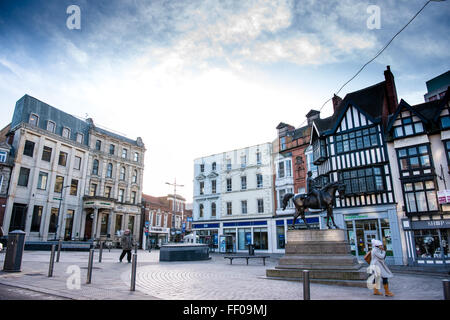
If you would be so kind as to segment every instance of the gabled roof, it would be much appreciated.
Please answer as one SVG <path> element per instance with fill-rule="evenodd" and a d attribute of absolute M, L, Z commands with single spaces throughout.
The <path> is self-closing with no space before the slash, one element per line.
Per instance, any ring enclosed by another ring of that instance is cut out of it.
<path fill-rule="evenodd" d="M 358 109 L 363 113 L 371 120 L 375 122 L 381 119 L 386 91 L 386 81 L 382 81 L 382 82 L 360 90 L 347 94 L 342 101 L 337 107 L 333 115 L 326 118 L 313 120 L 320 135 L 329 134 L 335 131 L 340 124 L 341 120 L 349 106 L 350 105 Z"/>

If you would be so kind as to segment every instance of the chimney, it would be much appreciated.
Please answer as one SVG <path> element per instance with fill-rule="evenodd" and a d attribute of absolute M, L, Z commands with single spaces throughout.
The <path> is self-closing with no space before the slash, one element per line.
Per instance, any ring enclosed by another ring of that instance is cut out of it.
<path fill-rule="evenodd" d="M 386 85 L 386 95 L 387 99 L 388 115 L 393 114 L 395 111 L 398 105 L 398 101 L 394 77 L 390 69 L 390 68 L 389 64 L 384 72 L 385 79 Z"/>
<path fill-rule="evenodd" d="M 334 95 L 332 99 L 334 112 L 335 114 L 338 107 L 342 101 L 342 98 L 341 98 L 335 94 Z"/>
<path fill-rule="evenodd" d="M 307 118 L 308 126 L 311 126 L 312 122 L 316 119 L 319 119 L 320 117 L 320 111 L 315 110 L 311 109 L 306 116 Z"/>

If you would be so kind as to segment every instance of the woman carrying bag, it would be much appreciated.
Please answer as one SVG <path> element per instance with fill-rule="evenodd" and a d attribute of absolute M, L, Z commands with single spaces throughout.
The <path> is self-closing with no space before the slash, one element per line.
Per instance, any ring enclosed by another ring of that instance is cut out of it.
<path fill-rule="evenodd" d="M 385 296 L 391 297 L 395 295 L 389 291 L 388 278 L 392 278 L 393 276 L 392 272 L 390 271 L 385 262 L 386 251 L 384 250 L 382 242 L 380 240 L 372 239 L 372 244 L 371 257 L 370 266 L 376 268 L 380 270 L 380 275 L 382 279 L 385 292 Z M 374 295 L 383 295 L 375 286 L 374 289 Z"/>

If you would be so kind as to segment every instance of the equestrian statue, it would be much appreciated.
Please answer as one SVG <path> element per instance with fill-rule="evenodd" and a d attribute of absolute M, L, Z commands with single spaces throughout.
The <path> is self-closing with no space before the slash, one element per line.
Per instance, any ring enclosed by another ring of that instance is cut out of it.
<path fill-rule="evenodd" d="M 298 194 L 288 193 L 283 197 L 282 204 L 282 209 L 285 210 L 290 199 L 292 198 L 296 209 L 296 212 L 293 219 L 292 228 L 295 228 L 295 222 L 300 215 L 308 229 L 310 228 L 306 221 L 305 215 L 305 211 L 307 208 L 312 209 L 327 209 L 327 227 L 331 229 L 329 223 L 330 217 L 334 228 L 339 229 L 334 221 L 333 212 L 333 205 L 336 194 L 336 190 L 338 191 L 340 199 L 344 199 L 345 187 L 345 183 L 333 182 L 329 183 L 319 190 L 316 187 L 312 178 L 312 172 L 309 170 L 307 181 L 307 194 Z"/>

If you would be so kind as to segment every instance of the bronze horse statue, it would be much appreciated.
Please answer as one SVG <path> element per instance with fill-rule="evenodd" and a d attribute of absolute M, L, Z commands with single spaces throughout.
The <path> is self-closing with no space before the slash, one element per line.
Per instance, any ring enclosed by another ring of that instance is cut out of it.
<path fill-rule="evenodd" d="M 308 229 L 310 228 L 306 221 L 305 214 L 305 209 L 309 208 L 312 209 L 322 209 L 316 196 L 312 194 L 308 196 L 305 194 L 297 194 L 289 193 L 283 196 L 283 204 L 282 209 L 285 210 L 290 199 L 293 198 L 293 202 L 296 208 L 296 212 L 293 219 L 292 228 L 296 227 L 295 226 L 295 222 L 300 215 L 305 224 Z M 335 197 L 336 190 L 338 190 L 340 199 L 344 199 L 345 188 L 345 184 L 337 182 L 331 182 L 323 187 L 319 192 L 320 192 L 322 199 L 322 203 L 324 204 L 327 211 L 327 227 L 330 228 L 329 222 L 330 218 L 335 228 L 339 229 L 334 221 L 333 214 L 333 205 Z"/>

